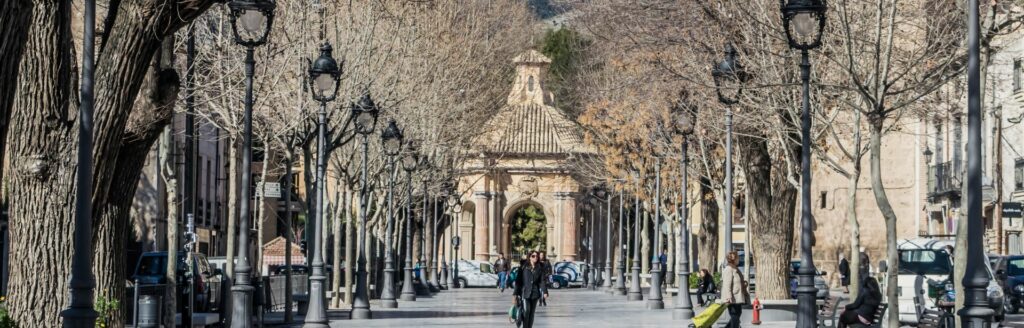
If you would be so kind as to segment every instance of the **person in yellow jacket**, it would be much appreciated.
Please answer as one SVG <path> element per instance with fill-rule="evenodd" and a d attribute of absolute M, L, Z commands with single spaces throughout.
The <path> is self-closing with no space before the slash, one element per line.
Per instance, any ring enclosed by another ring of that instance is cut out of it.
<path fill-rule="evenodd" d="M 736 251 L 732 251 L 726 256 L 727 264 L 722 272 L 721 280 L 721 300 L 728 305 L 728 312 L 730 316 L 729 323 L 725 326 L 728 328 L 740 328 L 740 318 L 742 311 L 742 306 L 748 302 L 748 297 L 746 289 L 746 283 L 743 279 L 743 274 L 737 269 L 738 265 L 739 257 Z"/>

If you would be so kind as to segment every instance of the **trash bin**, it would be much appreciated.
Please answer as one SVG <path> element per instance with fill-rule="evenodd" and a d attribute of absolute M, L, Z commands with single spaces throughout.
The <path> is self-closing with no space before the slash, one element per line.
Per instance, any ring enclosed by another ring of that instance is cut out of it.
<path fill-rule="evenodd" d="M 155 295 L 140 295 L 137 306 L 138 312 L 138 320 L 137 327 L 144 328 L 154 328 L 159 327 L 160 320 L 159 313 L 159 298 Z"/>

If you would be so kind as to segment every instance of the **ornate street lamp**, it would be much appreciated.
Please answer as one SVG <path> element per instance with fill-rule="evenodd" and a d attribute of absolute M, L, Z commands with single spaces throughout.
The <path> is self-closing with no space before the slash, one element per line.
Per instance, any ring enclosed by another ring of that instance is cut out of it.
<path fill-rule="evenodd" d="M 246 47 L 245 68 L 245 92 L 243 122 L 242 169 L 240 184 L 240 194 L 245 196 L 240 199 L 239 210 L 241 214 L 239 218 L 237 266 L 234 271 L 234 280 L 231 287 L 232 295 L 231 327 L 251 327 L 252 294 L 255 289 L 251 284 L 251 268 L 249 260 L 249 225 L 251 212 L 250 205 L 250 185 L 252 161 L 252 122 L 254 59 L 254 48 L 265 43 L 271 29 L 276 3 L 270 0 L 234 0 L 228 3 L 235 43 Z"/>
<path fill-rule="evenodd" d="M 726 142 L 725 181 L 724 228 L 724 253 L 732 251 L 732 241 L 733 219 L 732 210 L 733 198 L 732 139 L 733 115 L 731 106 L 737 104 L 742 93 L 743 84 L 747 81 L 748 76 L 743 68 L 736 60 L 737 53 L 734 47 L 730 43 L 725 49 L 726 58 L 713 68 L 712 73 L 718 96 L 720 102 L 726 105 Z"/>
<path fill-rule="evenodd" d="M 594 231 L 596 224 L 595 214 L 599 211 L 599 201 L 595 195 L 592 193 L 587 199 L 587 208 L 589 212 L 590 218 L 587 223 L 588 229 L 587 247 L 588 253 L 587 259 L 588 285 L 593 291 L 597 289 L 597 284 L 600 279 L 600 270 L 596 266 L 595 255 L 594 251 L 595 235 Z"/>
<path fill-rule="evenodd" d="M 592 274 L 590 260 L 590 254 L 588 253 L 586 259 L 583 263 L 582 271 L 583 275 L 582 287 L 587 288 L 592 282 L 591 278 Z M 585 251 L 589 251 L 591 242 L 589 234 L 589 221 L 581 217 L 582 228 L 584 236 L 583 241 L 584 252 Z M 582 210 L 587 213 L 587 215 L 591 214 L 592 208 L 590 201 L 591 197 L 588 195 L 583 199 L 582 206 Z"/>
<path fill-rule="evenodd" d="M 394 263 L 391 238 L 394 227 L 394 202 L 393 195 L 394 191 L 395 169 L 395 160 L 402 150 L 403 140 L 403 136 L 394 119 L 390 119 L 388 126 L 381 134 L 384 153 L 388 158 L 388 201 L 385 243 L 385 262 L 383 288 L 381 295 L 381 306 L 385 308 L 398 308 L 398 303 L 395 296 Z"/>
<path fill-rule="evenodd" d="M 986 292 L 990 279 L 987 273 L 984 252 L 984 229 L 982 214 L 982 149 L 981 128 L 982 120 L 979 51 L 979 5 L 977 0 L 968 0 L 968 106 L 967 111 L 968 125 L 966 197 L 967 211 L 967 227 L 966 272 L 962 281 L 965 290 L 964 307 L 958 312 L 966 326 L 972 328 L 989 327 L 995 313 L 989 306 L 989 302 Z"/>
<path fill-rule="evenodd" d="M 593 190 L 593 194 L 600 203 L 604 203 L 605 207 L 605 253 L 601 276 L 599 281 L 607 293 L 612 293 L 613 291 L 611 280 L 612 273 L 611 256 L 611 249 L 613 248 L 611 244 L 611 219 L 610 202 L 608 190 L 603 186 L 596 186 Z"/>
<path fill-rule="evenodd" d="M 687 197 L 688 138 L 693 134 L 696 119 L 694 111 L 688 110 L 681 103 L 687 99 L 680 99 L 673 108 L 673 113 L 677 116 L 676 127 L 676 132 L 682 135 L 680 166 L 681 175 L 680 225 L 677 250 L 681 259 L 678 274 L 679 290 L 673 313 L 673 318 L 679 320 L 691 319 L 694 315 L 691 296 L 689 292 L 689 277 L 690 273 L 689 256 L 689 233 Z"/>
<path fill-rule="evenodd" d="M 654 257 L 650 272 L 651 278 L 650 277 L 651 285 L 649 291 L 649 297 L 646 305 L 648 309 L 664 309 L 663 295 L 661 286 L 662 282 L 662 277 L 661 273 L 663 272 L 660 253 L 661 249 L 661 204 L 662 200 L 660 191 L 661 179 L 660 175 L 661 167 L 661 157 L 655 157 L 655 193 L 653 201 L 655 207 L 654 224 L 654 246 L 652 250 Z"/>
<path fill-rule="evenodd" d="M 357 104 L 351 105 L 351 119 L 354 120 L 355 132 L 362 135 L 362 148 L 360 190 L 360 219 L 359 240 L 366 241 L 366 231 L 368 204 L 367 183 L 368 185 L 367 168 L 368 137 L 374 130 L 379 110 L 367 92 Z M 358 254 L 355 293 L 350 316 L 353 319 L 371 319 L 371 313 L 368 295 L 368 282 L 366 268 L 366 254 L 365 243 L 358 243 Z"/>
<path fill-rule="evenodd" d="M 449 273 L 449 268 L 446 257 L 447 250 L 440 250 L 440 258 L 441 262 L 440 275 L 440 285 L 441 289 L 447 290 L 452 283 L 452 277 Z M 448 206 L 447 202 L 449 197 L 453 192 L 454 186 L 449 180 L 442 183 L 440 190 L 442 198 L 443 197 L 446 204 L 442 209 L 442 211 L 446 211 Z M 438 238 L 438 244 L 444 239 Z"/>
<path fill-rule="evenodd" d="M 624 188 L 619 190 L 619 216 L 617 233 L 618 233 L 619 246 L 617 252 L 618 256 L 616 268 L 617 274 L 614 290 L 614 295 L 626 295 L 625 278 L 625 260 L 627 248 L 626 236 L 623 235 L 624 223 Z"/>
<path fill-rule="evenodd" d="M 327 102 L 335 100 L 340 80 L 341 70 L 337 62 L 332 56 L 332 46 L 328 43 L 324 43 L 320 49 L 320 56 L 309 66 L 309 84 L 313 94 L 313 98 L 321 104 L 318 113 L 318 150 L 316 168 L 316 193 L 314 225 L 312 269 L 310 279 L 310 298 L 309 309 L 304 322 L 304 327 L 328 327 L 328 319 L 326 313 L 325 279 L 327 279 L 324 267 L 322 251 L 323 240 L 322 236 L 324 219 L 323 206 L 325 199 L 325 172 L 327 163 L 326 158 Z"/>
<path fill-rule="evenodd" d="M 821 45 L 821 38 L 825 25 L 827 8 L 824 0 L 789 0 L 787 4 L 780 0 L 784 29 L 791 48 L 801 50 L 801 78 L 803 89 L 801 120 L 801 241 L 801 264 L 796 273 L 798 284 L 796 291 L 798 300 L 797 328 L 808 328 L 817 326 L 816 294 L 818 289 L 813 285 L 816 272 L 812 254 L 813 238 L 811 204 L 811 178 L 810 156 L 811 138 L 810 133 L 811 125 L 809 91 L 810 72 L 809 51 Z"/>
<path fill-rule="evenodd" d="M 633 256 L 631 270 L 631 281 L 627 296 L 627 300 L 632 301 L 643 301 L 643 296 L 640 281 L 641 266 L 640 265 L 641 257 L 639 248 L 640 236 L 640 230 L 642 217 L 639 197 L 639 193 L 641 185 L 641 180 L 639 172 L 635 172 L 633 177 L 636 184 L 637 195 L 634 195 L 634 209 L 633 246 Z"/>
<path fill-rule="evenodd" d="M 450 267 L 451 271 L 448 276 L 448 283 L 451 288 L 460 288 L 460 283 L 458 279 L 458 249 L 460 241 L 460 237 L 458 235 L 458 218 L 462 211 L 461 200 L 457 189 L 453 187 L 448 196 L 447 202 L 449 207 L 450 217 L 449 221 L 451 254 L 452 265 Z"/>
<path fill-rule="evenodd" d="M 412 219 L 413 215 L 412 176 L 412 172 L 416 170 L 419 161 L 416 147 L 412 142 L 408 142 L 406 149 L 402 157 L 402 167 L 406 174 L 407 195 L 406 214 L 405 218 L 406 222 L 405 265 L 403 279 L 403 285 L 400 298 L 403 301 L 416 301 L 416 294 L 413 286 L 412 239 L 414 224 Z"/>

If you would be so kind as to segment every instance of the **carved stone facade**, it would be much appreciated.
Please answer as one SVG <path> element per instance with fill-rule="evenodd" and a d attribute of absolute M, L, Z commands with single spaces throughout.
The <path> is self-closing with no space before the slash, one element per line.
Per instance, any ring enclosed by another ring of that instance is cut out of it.
<path fill-rule="evenodd" d="M 519 232 L 510 230 L 510 222 L 520 208 L 532 205 L 542 210 L 546 220 L 546 248 L 549 258 L 560 260 L 576 260 L 581 248 L 581 217 L 577 205 L 587 189 L 573 174 L 574 160 L 587 156 L 594 156 L 594 152 L 584 144 L 580 127 L 553 105 L 552 95 L 545 90 L 545 75 L 551 60 L 534 50 L 530 50 L 512 60 L 517 65 L 516 77 L 505 105 L 487 122 L 470 150 L 473 154 L 462 166 L 458 189 L 463 190 L 463 210 L 459 223 L 459 234 L 465 246 L 460 249 L 460 257 L 492 261 L 498 253 L 511 254 L 511 236 Z"/>

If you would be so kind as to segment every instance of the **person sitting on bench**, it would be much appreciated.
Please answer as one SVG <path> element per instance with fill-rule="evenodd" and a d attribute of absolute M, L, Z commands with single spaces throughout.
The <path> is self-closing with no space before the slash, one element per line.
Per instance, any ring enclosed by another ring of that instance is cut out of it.
<path fill-rule="evenodd" d="M 871 325 L 882 297 L 879 285 L 876 279 L 867 275 L 862 281 L 860 290 L 858 296 L 855 301 L 845 306 L 845 309 L 839 318 L 838 328 L 844 328 L 856 324 Z"/>

